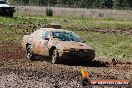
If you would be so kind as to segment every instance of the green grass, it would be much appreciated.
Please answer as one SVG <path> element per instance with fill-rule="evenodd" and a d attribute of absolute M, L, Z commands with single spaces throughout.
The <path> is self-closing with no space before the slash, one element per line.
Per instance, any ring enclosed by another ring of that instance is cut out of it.
<path fill-rule="evenodd" d="M 24 35 L 24 30 L 17 29 L 13 29 L 9 27 L 4 27 L 6 28 L 0 28 L 0 43 L 3 42 L 10 42 L 17 43 L 21 43 L 23 35 Z"/>
<path fill-rule="evenodd" d="M 81 27 L 96 28 L 101 28 L 106 29 L 110 28 L 115 29 L 128 29 L 132 28 L 132 20 L 119 20 L 111 18 L 94 18 L 96 19 L 90 18 L 84 18 L 86 19 L 82 18 L 84 19 L 80 18 L 68 18 L 52 17 L 23 17 L 17 16 L 13 18 L 6 18 L 0 17 L 0 24 L 30 24 L 28 23 L 37 24 L 47 24 L 52 23 L 61 24 L 63 26 L 71 26 L 76 25 Z"/>
<path fill-rule="evenodd" d="M 101 33 L 95 32 L 81 31 L 74 29 L 67 29 L 73 31 L 82 37 L 86 42 L 86 43 L 91 45 L 96 51 L 97 57 L 107 57 L 114 58 L 127 59 L 132 60 L 132 35 L 123 35 L 119 34 Z M 0 17 L 0 23 L 3 24 L 21 24 L 25 23 L 26 24 L 30 23 L 39 24 L 58 23 L 63 24 L 61 25 L 66 26 L 76 25 L 89 27 L 96 28 L 94 27 L 105 28 L 111 28 L 115 27 L 128 28 L 132 28 L 132 22 L 130 21 L 121 21 L 113 19 L 83 19 L 67 18 L 51 17 L 53 18 L 47 17 L 24 17 L 26 18 L 21 17 L 9 18 L 4 18 Z M 9 27 L 3 27 L 5 28 L 0 28 L 0 42 L 4 41 L 5 42 L 9 41 L 13 42 L 18 43 L 20 44 L 22 40 L 23 35 L 28 32 L 29 31 L 27 31 L 23 29 L 13 29 Z M 64 21 L 66 18 L 67 22 Z"/>
<path fill-rule="evenodd" d="M 101 57 L 99 56 L 103 57 L 118 58 L 123 59 L 121 58 L 132 60 L 132 35 L 125 35 L 117 34 L 119 35 L 111 34 L 106 34 L 94 32 L 88 32 L 74 31 L 79 35 L 85 40 L 87 44 L 89 44 L 94 47 L 94 48 L 96 51 L 97 57 Z"/>

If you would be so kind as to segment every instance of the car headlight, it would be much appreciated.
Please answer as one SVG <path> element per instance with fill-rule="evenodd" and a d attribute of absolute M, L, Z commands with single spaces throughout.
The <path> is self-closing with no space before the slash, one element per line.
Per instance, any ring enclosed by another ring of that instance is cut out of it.
<path fill-rule="evenodd" d="M 56 46 L 57 49 L 63 49 L 64 47 L 62 45 L 58 44 Z"/>

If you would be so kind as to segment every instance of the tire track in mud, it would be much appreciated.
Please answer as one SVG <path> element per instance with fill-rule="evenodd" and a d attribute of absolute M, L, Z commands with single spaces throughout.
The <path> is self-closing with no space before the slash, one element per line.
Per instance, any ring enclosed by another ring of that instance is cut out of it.
<path fill-rule="evenodd" d="M 98 60 L 93 60 L 95 61 L 86 64 L 82 63 L 76 64 L 77 63 L 71 64 L 72 63 L 69 64 L 64 62 L 63 64 L 54 65 L 47 61 L 47 62 L 43 60 L 44 61 L 29 61 L 25 59 L 25 54 L 20 45 L 16 43 L 8 42 L 1 42 L 0 45 L 1 49 L 0 47 L 0 81 L 6 83 L 2 86 L 6 86 L 9 87 L 14 85 L 15 83 L 16 87 L 22 87 L 20 86 L 29 87 L 40 86 L 40 85 L 49 87 L 50 88 L 79 88 L 81 87 L 79 83 L 82 78 L 81 73 L 81 67 L 84 67 L 88 72 L 89 70 L 91 74 L 90 77 L 92 79 L 127 79 L 132 80 L 132 66 L 131 62 L 124 62 L 115 60 L 114 65 L 113 63 L 109 65 L 110 62 Z M 105 65 L 109 64 L 108 65 L 108 66 Z M 0 86 L 2 85 L 1 83 Z"/>
<path fill-rule="evenodd" d="M 47 81 L 50 84 L 52 84 L 51 87 L 55 86 L 61 88 L 64 86 L 68 86 L 69 85 L 70 87 L 70 82 L 71 84 L 73 80 L 76 83 L 73 83 L 74 86 L 76 86 L 80 84 L 76 82 L 78 81 L 74 79 L 76 78 L 76 77 L 80 75 L 81 77 L 80 73 L 81 72 L 79 72 L 75 69 L 74 69 L 71 67 L 64 68 L 66 67 L 62 65 L 63 66 L 59 65 L 53 65 L 49 63 L 45 62 L 30 62 L 29 60 L 29 62 L 25 60 L 23 63 L 23 61 L 21 62 L 22 61 L 17 61 L 18 63 L 14 65 L 8 65 L 8 66 L 0 69 L 1 71 L 0 73 L 4 75 L 6 74 L 7 75 L 13 73 L 28 79 L 31 80 L 42 80 L 42 78 L 47 78 L 46 82 Z M 14 60 L 13 62 L 15 62 Z"/>
<path fill-rule="evenodd" d="M 61 28 L 68 29 L 76 29 L 80 31 L 86 31 L 95 32 L 108 33 L 119 34 L 132 35 L 132 28 L 126 29 L 120 29 L 122 28 L 116 29 L 107 29 L 95 28 L 91 28 L 78 26 L 72 25 L 74 26 L 65 26 Z M 0 27 L 10 27 L 15 29 L 19 29 L 32 30 L 39 28 L 43 28 L 47 27 L 47 24 L 35 24 L 29 23 L 31 24 L 16 24 L 18 25 L 14 24 L 7 24 L 9 25 L 5 24 L 0 24 Z"/>
<path fill-rule="evenodd" d="M 34 85 L 34 83 L 38 86 L 40 85 L 36 83 L 41 83 L 45 84 L 42 86 L 46 86 L 52 88 L 73 88 L 71 87 L 81 88 L 81 87 L 80 83 L 79 83 L 82 78 L 81 73 L 81 69 L 79 69 L 83 66 L 72 66 L 60 64 L 56 65 L 54 65 L 48 62 L 42 61 L 29 61 L 23 58 L 24 59 L 7 59 L 3 60 L 3 64 L 4 63 L 0 68 L 1 72 L 0 73 L 0 80 L 4 78 L 2 77 L 8 76 L 9 78 L 11 77 L 11 81 L 13 81 L 17 86 L 24 85 L 23 82 L 28 83 L 31 85 L 28 86 Z M 84 68 L 89 71 L 90 71 L 91 75 L 90 76 L 91 79 L 116 79 L 120 78 L 121 80 L 121 75 L 123 79 L 125 76 L 129 79 L 126 75 L 124 76 L 126 70 L 128 73 L 128 69 L 131 70 L 132 70 L 132 68 L 130 69 L 128 68 L 131 66 L 123 66 L 119 65 L 112 67 L 90 67 L 85 65 Z M 16 81 L 15 83 L 14 80 L 21 81 L 23 81 L 22 82 L 18 82 L 18 85 Z M 13 84 L 9 83 L 7 78 L 6 82 L 7 81 L 11 86 L 15 84 Z M 123 72 L 123 67 L 126 68 Z M 35 82 L 33 83 L 30 84 L 31 81 Z M 124 74 L 120 74 L 120 72 L 124 73 Z M 117 70 L 120 69 L 122 70 Z M 12 74 L 13 76 L 12 78 Z M 15 76 L 15 78 L 13 77 Z"/>
<path fill-rule="evenodd" d="M 131 35 L 132 35 L 132 28 L 126 29 L 108 29 L 94 28 L 90 28 L 78 26 L 68 26 L 70 27 L 66 27 L 64 28 L 72 29 L 76 29 L 81 31 L 85 31 L 96 32 L 107 33 L 118 34 Z"/>
<path fill-rule="evenodd" d="M 16 59 L 23 58 L 25 57 L 24 53 L 25 54 L 20 45 L 16 43 L 14 43 L 10 41 L 6 42 L 0 42 L 0 59 L 3 59 L 12 58 L 10 59 L 14 58 Z"/>
<path fill-rule="evenodd" d="M 10 61 L 6 59 L 7 60 L 3 60 L 3 64 L 4 63 L 0 68 L 0 79 L 1 81 L 2 77 L 7 76 L 9 77 L 13 75 L 17 77 L 13 80 L 19 79 L 16 81 L 22 81 L 20 84 L 24 86 L 23 81 L 26 82 L 27 83 L 30 81 L 38 82 L 42 83 L 43 82 L 48 84 L 44 84 L 44 85 L 54 88 L 72 88 L 74 87 L 79 88 L 81 87 L 80 83 L 79 83 L 82 78 L 81 73 L 81 68 L 82 66 L 72 66 L 60 64 L 56 65 L 54 65 L 48 62 L 42 61 L 29 61 L 25 59 L 10 59 Z M 123 65 L 116 65 L 118 66 L 104 67 L 95 67 L 83 66 L 85 69 L 90 72 L 90 79 L 125 79 L 123 78 L 128 79 L 130 80 L 130 76 L 129 70 L 132 70 L 132 68 L 130 68 L 130 65 L 125 66 L 127 65 L 121 66 Z M 123 75 L 127 73 L 129 73 L 128 75 Z M 17 85 L 21 86 L 18 84 L 17 84 Z M 37 84 L 38 86 L 40 85 L 38 84 Z M 14 84 L 9 84 L 12 85 Z M 123 73 L 120 73 L 121 72 Z"/>

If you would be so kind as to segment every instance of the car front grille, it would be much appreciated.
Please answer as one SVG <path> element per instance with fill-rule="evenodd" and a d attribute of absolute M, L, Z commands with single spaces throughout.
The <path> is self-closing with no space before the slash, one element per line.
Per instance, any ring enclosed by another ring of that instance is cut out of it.
<path fill-rule="evenodd" d="M 90 49 L 71 49 L 69 53 L 71 54 L 69 55 L 78 56 L 78 54 L 82 54 L 83 56 L 83 54 L 88 55 L 88 54 L 92 55 L 95 54 L 95 51 Z"/>
<path fill-rule="evenodd" d="M 15 11 L 14 8 L 15 7 L 1 7 L 1 10 L 6 11 Z"/>
<path fill-rule="evenodd" d="M 73 52 L 89 52 L 91 50 L 85 49 L 77 49 L 71 48 L 70 51 Z"/>
<path fill-rule="evenodd" d="M 79 52 L 84 52 L 84 49 L 79 49 Z"/>

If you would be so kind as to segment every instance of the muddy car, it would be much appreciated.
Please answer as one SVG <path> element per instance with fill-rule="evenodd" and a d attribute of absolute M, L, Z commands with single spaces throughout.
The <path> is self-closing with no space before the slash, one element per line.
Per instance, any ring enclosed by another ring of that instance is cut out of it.
<path fill-rule="evenodd" d="M 54 64 L 58 63 L 63 60 L 73 60 L 73 59 L 81 61 L 92 61 L 95 57 L 95 52 L 91 46 L 84 43 L 80 37 L 73 32 L 66 30 L 61 29 L 47 28 L 41 28 L 28 35 L 24 35 L 22 45 L 23 49 L 26 51 L 26 55 L 27 59 L 31 59 L 32 60 L 36 59 L 36 55 L 47 56 L 51 58 L 52 60 L 50 61 Z"/>

